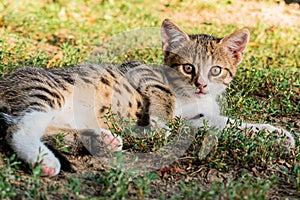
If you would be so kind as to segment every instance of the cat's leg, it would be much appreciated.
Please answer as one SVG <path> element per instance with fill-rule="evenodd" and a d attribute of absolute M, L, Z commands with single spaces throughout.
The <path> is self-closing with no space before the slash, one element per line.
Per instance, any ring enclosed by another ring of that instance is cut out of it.
<path fill-rule="evenodd" d="M 61 166 L 59 161 L 54 155 L 40 140 L 53 116 L 53 114 L 49 112 L 40 112 L 34 111 L 29 113 L 25 113 L 23 117 L 13 126 L 10 128 L 8 139 L 10 144 L 12 148 L 17 154 L 21 159 L 30 164 L 38 163 L 42 164 L 42 171 L 43 175 L 48 176 L 54 176 L 58 174 Z"/>
<path fill-rule="evenodd" d="M 17 123 L 11 127 L 8 139 L 10 144 L 12 148 L 17 154 L 20 158 L 29 164 L 33 164 L 37 162 L 42 164 L 42 172 L 44 176 L 53 176 L 57 175 L 60 171 L 61 166 L 59 161 L 51 151 L 42 143 L 41 138 L 45 132 L 46 128 L 51 125 L 51 121 L 56 117 L 54 112 L 35 112 L 25 113 L 24 116 L 19 120 L 14 120 L 10 119 L 10 121 L 16 121 Z M 113 152 L 122 150 L 123 142 L 121 136 L 113 135 L 110 131 L 105 129 L 96 128 L 92 131 L 94 131 L 97 136 L 96 138 L 103 142 L 105 148 Z"/>
<path fill-rule="evenodd" d="M 150 85 L 152 84 L 147 85 L 147 84 L 143 85 L 141 90 L 143 91 L 142 93 L 146 95 L 149 99 L 149 114 L 150 126 L 165 130 L 165 137 L 168 137 L 170 134 L 170 130 L 168 126 L 166 125 L 168 121 L 169 120 L 173 118 L 174 108 L 175 106 L 174 95 L 169 87 L 162 84 L 157 83 L 157 84 Z"/>
<path fill-rule="evenodd" d="M 283 144 L 285 146 L 294 147 L 295 145 L 295 140 L 291 133 L 287 131 L 284 129 L 275 127 L 269 124 L 255 124 L 243 122 L 241 126 L 242 129 L 245 129 L 250 128 L 255 131 L 255 129 L 260 130 L 264 129 L 271 133 L 276 134 L 280 137 L 280 136 L 284 136 L 286 140 Z M 280 142 L 280 139 L 278 139 L 278 142 Z"/>
<path fill-rule="evenodd" d="M 262 130 L 264 129 L 273 134 L 278 134 L 275 136 L 281 136 L 283 135 L 286 139 L 284 145 L 290 147 L 294 147 L 295 145 L 295 140 L 291 133 L 281 128 L 278 128 L 273 126 L 269 124 L 256 124 L 244 122 L 242 122 L 239 126 L 240 129 L 251 129 L 254 131 Z M 195 119 L 191 119 L 192 124 L 194 127 L 199 126 L 199 123 L 203 125 L 203 120 L 207 121 L 207 122 L 209 126 L 213 126 L 219 129 L 223 129 L 227 127 L 229 125 L 227 124 L 232 124 L 236 123 L 236 120 L 223 116 L 212 116 L 206 115 L 201 118 Z M 277 141 L 280 142 L 280 140 Z"/>

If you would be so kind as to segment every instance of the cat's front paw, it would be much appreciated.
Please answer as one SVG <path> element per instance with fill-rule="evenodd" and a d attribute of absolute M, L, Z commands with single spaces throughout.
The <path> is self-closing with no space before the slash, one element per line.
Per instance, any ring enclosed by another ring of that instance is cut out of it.
<path fill-rule="evenodd" d="M 103 132 L 102 130 L 103 136 L 103 141 L 106 146 L 107 149 L 113 152 L 117 152 L 122 150 L 123 145 L 123 141 L 121 137 L 117 135 L 113 135 L 109 130 L 104 130 Z"/>
<path fill-rule="evenodd" d="M 295 140 L 292 134 L 289 132 L 283 129 L 278 129 L 273 132 L 277 133 L 280 138 L 280 139 L 277 139 L 278 143 L 282 143 L 281 142 L 281 138 L 284 138 L 283 145 L 286 147 L 294 148 L 295 146 Z"/>
<path fill-rule="evenodd" d="M 284 147 L 294 148 L 295 146 L 295 140 L 292 134 L 289 132 L 283 129 L 275 127 L 271 125 L 267 124 L 258 124 L 260 125 L 256 125 L 256 127 L 258 126 L 259 129 L 264 129 L 269 130 L 267 131 L 273 134 L 277 134 L 273 136 L 278 139 L 277 140 L 279 144 L 282 143 Z"/>
<path fill-rule="evenodd" d="M 121 137 L 117 135 L 113 135 L 109 130 L 99 128 L 101 129 L 91 129 L 81 130 L 79 133 L 81 137 L 81 140 L 86 149 L 93 155 L 100 157 L 107 156 L 109 152 L 114 152 L 121 151 L 123 146 L 123 141 Z"/>

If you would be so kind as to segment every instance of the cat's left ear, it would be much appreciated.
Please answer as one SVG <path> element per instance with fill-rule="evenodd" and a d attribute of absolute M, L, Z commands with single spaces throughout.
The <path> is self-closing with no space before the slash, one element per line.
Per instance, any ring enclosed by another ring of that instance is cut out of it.
<path fill-rule="evenodd" d="M 250 38 L 250 33 L 248 29 L 246 27 L 235 32 L 230 35 L 225 37 L 220 41 L 221 45 L 223 45 L 227 51 L 232 57 L 235 65 L 238 65 L 242 60 L 244 50 L 245 50 Z"/>

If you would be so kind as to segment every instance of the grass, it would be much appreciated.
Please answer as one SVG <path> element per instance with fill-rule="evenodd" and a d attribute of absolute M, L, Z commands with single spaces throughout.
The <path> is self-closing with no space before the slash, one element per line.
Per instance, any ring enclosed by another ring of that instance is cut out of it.
<path fill-rule="evenodd" d="M 243 198 L 252 199 L 265 199 L 267 191 L 270 189 L 270 185 L 274 183 L 274 179 L 268 180 L 256 179 L 248 175 L 242 174 L 240 178 L 227 184 L 220 182 L 214 182 L 211 186 L 209 190 L 203 191 L 196 182 L 193 182 L 186 184 L 183 182 L 181 182 L 180 188 L 183 192 L 183 195 L 176 195 L 171 199 L 183 199 L 181 198 L 190 199 L 215 199 L 221 196 L 223 196 L 229 199 L 245 199 Z"/>
<path fill-rule="evenodd" d="M 70 144 L 64 144 L 65 133 L 59 133 L 54 139 L 57 148 L 73 161 L 78 169 L 75 173 L 62 172 L 59 176 L 51 179 L 41 177 L 40 166 L 34 166 L 29 170 L 11 153 L 0 153 L 0 199 L 16 198 L 37 199 L 149 199 L 196 199 L 200 198 L 211 199 L 221 198 L 236 199 L 263 199 L 269 197 L 300 197 L 300 148 L 299 144 L 300 82 L 299 61 L 300 49 L 299 26 L 273 26 L 266 22 L 258 20 L 255 26 L 250 26 L 251 40 L 237 75 L 227 92 L 224 113 L 235 118 L 261 122 L 264 121 L 293 130 L 296 140 L 296 148 L 287 154 L 282 147 L 275 148 L 273 138 L 267 137 L 266 133 L 262 131 L 257 134 L 249 132 L 244 134 L 234 125 L 221 132 L 221 137 L 212 152 L 205 159 L 199 159 L 198 154 L 205 131 L 199 131 L 193 143 L 185 154 L 169 167 L 157 171 L 140 174 L 134 174 L 117 169 L 111 169 L 94 162 L 90 156 L 75 152 Z M 41 67 L 69 67 L 86 61 L 93 50 L 111 37 L 126 31 L 139 28 L 159 27 L 163 18 L 181 15 L 175 21 L 189 33 L 203 32 L 222 37 L 242 27 L 234 23 L 219 23 L 214 18 L 203 23 L 196 23 L 188 18 L 206 9 L 219 19 L 218 10 L 236 5 L 235 1 L 210 1 L 201 2 L 179 1 L 168 1 L 168 3 L 144 1 L 42 1 L 38 2 L 26 1 L 10 1 L 2 0 L 0 4 L 0 72 L 2 76 L 20 67 L 28 66 Z M 137 47 L 113 60 L 115 62 L 133 59 L 143 60 L 149 63 L 162 64 L 162 58 L 159 38 L 155 47 L 141 49 Z M 148 140 L 136 142 L 129 137 L 127 146 L 135 151 L 145 152 L 156 149 L 169 141 L 155 136 Z M 266 1 L 266 6 L 272 4 L 276 1 Z"/>

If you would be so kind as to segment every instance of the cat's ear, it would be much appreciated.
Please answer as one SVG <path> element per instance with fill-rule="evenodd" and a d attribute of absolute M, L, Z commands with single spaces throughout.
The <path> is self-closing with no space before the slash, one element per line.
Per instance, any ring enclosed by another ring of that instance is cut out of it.
<path fill-rule="evenodd" d="M 189 36 L 174 23 L 169 19 L 165 19 L 162 24 L 161 29 L 162 46 L 162 50 L 165 51 L 172 51 L 172 49 L 176 49 L 177 48 L 189 40 Z"/>
<path fill-rule="evenodd" d="M 244 50 L 245 50 L 250 38 L 250 33 L 248 29 L 246 27 L 235 32 L 230 35 L 225 37 L 220 41 L 221 43 L 232 57 L 235 65 L 238 65 L 242 60 Z"/>

